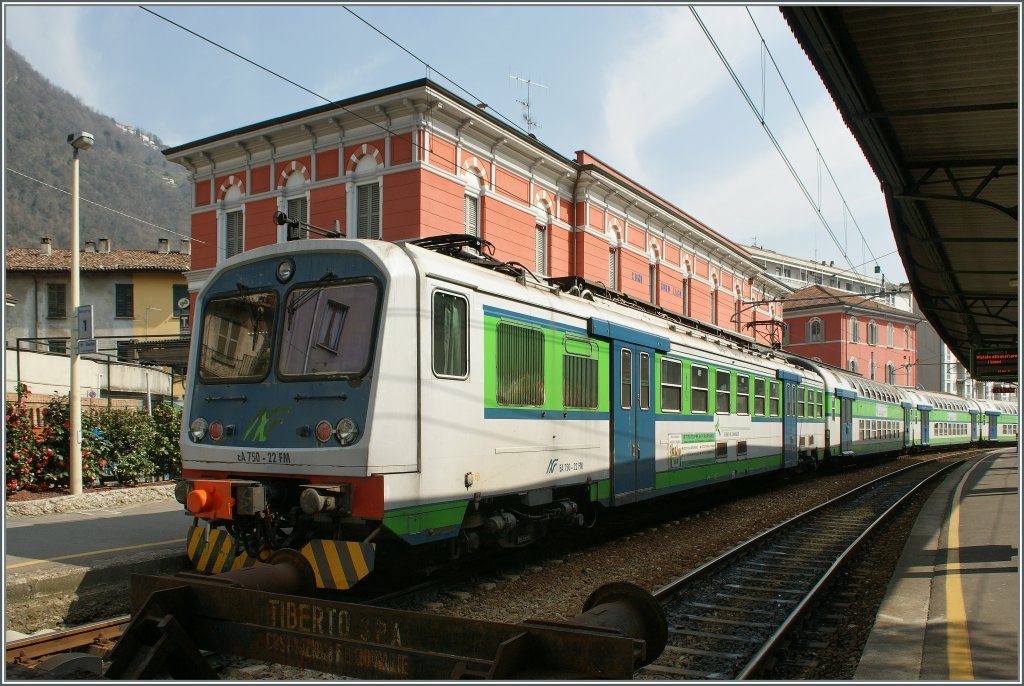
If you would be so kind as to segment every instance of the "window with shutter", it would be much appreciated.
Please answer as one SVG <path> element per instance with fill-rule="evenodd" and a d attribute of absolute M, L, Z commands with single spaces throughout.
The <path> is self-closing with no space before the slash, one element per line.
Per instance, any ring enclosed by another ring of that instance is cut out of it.
<path fill-rule="evenodd" d="M 225 252 L 225 257 L 230 257 L 243 251 L 244 240 L 243 213 L 240 209 L 235 211 L 227 212 L 225 216 L 225 235 L 226 239 Z"/>
<path fill-rule="evenodd" d="M 133 288 L 133 284 L 115 284 L 115 317 L 122 318 L 132 318 L 134 315 Z"/>
<path fill-rule="evenodd" d="M 548 274 L 547 259 L 547 232 L 545 226 L 538 224 L 535 228 L 535 265 L 536 269 L 539 274 Z"/>
<path fill-rule="evenodd" d="M 357 186 L 357 215 L 356 224 L 357 232 L 356 237 L 362 239 L 381 239 L 380 220 L 380 187 L 377 182 Z"/>
<path fill-rule="evenodd" d="M 290 221 L 308 222 L 308 201 L 306 196 L 292 198 L 287 200 L 287 215 Z M 293 228 L 289 225 L 287 240 L 298 240 L 308 238 L 308 231 L 305 227 L 301 226 Z"/>
<path fill-rule="evenodd" d="M 66 297 L 67 288 L 66 284 L 60 283 L 51 283 L 47 285 L 47 318 L 66 318 L 67 314 Z"/>
<path fill-rule="evenodd" d="M 479 237 L 480 233 L 479 224 L 479 198 L 475 196 L 464 195 L 464 233 L 468 235 Z"/>
<path fill-rule="evenodd" d="M 617 274 L 617 258 L 618 254 L 616 250 L 611 250 L 609 254 L 609 281 L 608 286 L 610 290 L 616 290 L 618 281 Z"/>

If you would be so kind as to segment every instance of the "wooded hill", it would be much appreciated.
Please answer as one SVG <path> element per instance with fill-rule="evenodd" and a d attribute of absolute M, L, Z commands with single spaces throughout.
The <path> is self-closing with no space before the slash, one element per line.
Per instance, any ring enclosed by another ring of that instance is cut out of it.
<path fill-rule="evenodd" d="M 187 236 L 190 232 L 189 209 L 190 184 L 184 168 L 166 161 L 158 148 L 164 147 L 153 133 L 122 131 L 115 120 L 88 107 L 71 94 L 47 81 L 18 53 L 5 44 L 5 237 L 7 246 L 31 247 L 39 244 L 41 236 L 50 236 L 54 248 L 69 249 L 71 230 L 72 147 L 66 142 L 69 133 L 84 131 L 94 134 L 95 146 L 80 155 L 80 242 L 108 236 L 114 249 L 156 249 L 158 238 L 169 238 L 173 250 L 181 237 L 117 213 L 117 211 Z M 147 135 L 155 146 L 148 145 L 140 135 Z M 111 208 L 103 209 L 87 201 Z"/>

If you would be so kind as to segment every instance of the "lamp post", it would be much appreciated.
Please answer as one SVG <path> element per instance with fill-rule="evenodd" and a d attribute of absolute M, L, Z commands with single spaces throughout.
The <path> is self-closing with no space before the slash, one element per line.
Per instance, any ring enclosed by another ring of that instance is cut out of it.
<path fill-rule="evenodd" d="M 81 448 L 82 438 L 81 415 L 81 398 L 78 380 L 79 365 L 78 334 L 78 309 L 80 302 L 79 201 L 79 152 L 91 148 L 94 142 L 93 134 L 85 132 L 68 134 L 67 141 L 73 148 L 72 220 L 71 235 L 71 308 L 75 315 L 74 332 L 71 337 L 69 400 L 70 429 L 69 434 L 69 489 L 72 496 L 82 493 L 82 461 Z"/>

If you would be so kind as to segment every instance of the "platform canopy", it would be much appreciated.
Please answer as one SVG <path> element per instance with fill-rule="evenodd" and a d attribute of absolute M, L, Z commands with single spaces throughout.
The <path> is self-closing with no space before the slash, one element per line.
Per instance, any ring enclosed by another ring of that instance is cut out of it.
<path fill-rule="evenodd" d="M 912 5 L 864 6 L 787 6 L 781 11 L 818 72 L 882 184 L 896 242 L 914 294 L 926 317 L 959 361 L 979 380 L 1013 380 L 1017 379 L 1019 258 L 1018 249 L 1019 48 L 1019 5 Z"/>

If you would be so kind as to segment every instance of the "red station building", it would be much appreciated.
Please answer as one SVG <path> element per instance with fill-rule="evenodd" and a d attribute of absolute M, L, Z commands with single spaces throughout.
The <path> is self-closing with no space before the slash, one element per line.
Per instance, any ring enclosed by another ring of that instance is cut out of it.
<path fill-rule="evenodd" d="M 491 113 L 485 105 L 466 102 L 426 78 L 215 135 L 163 151 L 167 158 L 189 169 L 194 187 L 191 223 L 193 250 L 189 287 L 192 299 L 217 263 L 239 252 L 296 237 L 272 220 L 277 211 L 351 238 L 397 241 L 454 233 L 474 234 L 494 244 L 498 260 L 518 261 L 543 277 L 577 277 L 639 300 L 764 343 L 780 338 L 782 309 L 777 301 L 791 290 L 764 271 L 747 252 L 647 188 L 581 150 L 569 160 Z"/>
<path fill-rule="evenodd" d="M 862 296 L 819 285 L 815 285 L 793 293 L 785 298 L 786 322 L 787 327 L 783 345 L 785 350 L 858 373 L 868 379 L 901 386 L 916 386 L 917 380 L 916 328 L 921 319 L 910 313 Z"/>

